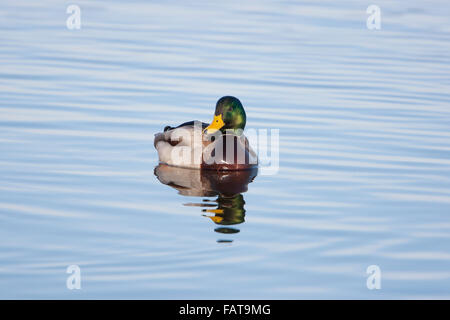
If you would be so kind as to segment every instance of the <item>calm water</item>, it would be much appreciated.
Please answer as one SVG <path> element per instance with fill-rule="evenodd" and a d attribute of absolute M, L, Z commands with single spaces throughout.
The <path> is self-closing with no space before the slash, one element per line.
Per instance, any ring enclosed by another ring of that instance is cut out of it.
<path fill-rule="evenodd" d="M 375 2 L 381 9 L 381 30 L 367 30 L 366 2 L 312 2 L 229 1 L 225 3 L 206 1 L 188 5 L 181 1 L 104 1 L 73 1 L 81 7 L 81 30 L 66 29 L 66 1 L 2 1 L 0 20 L 0 298 L 276 298 L 450 298 L 450 5 L 445 1 Z M 166 125 L 174 125 L 190 120 L 211 121 L 216 99 L 228 94 L 240 98 L 247 110 L 247 128 L 280 129 L 280 170 L 275 176 L 258 176 L 232 201 L 211 193 L 207 196 L 161 183 L 155 173 L 157 158 L 152 136 Z M 366 267 L 375 264 L 382 269 L 382 290 L 366 289 Z M 73 263 L 81 267 L 82 290 L 66 289 L 66 268 Z M 212 218 L 219 207 L 232 211 L 225 221 Z"/>

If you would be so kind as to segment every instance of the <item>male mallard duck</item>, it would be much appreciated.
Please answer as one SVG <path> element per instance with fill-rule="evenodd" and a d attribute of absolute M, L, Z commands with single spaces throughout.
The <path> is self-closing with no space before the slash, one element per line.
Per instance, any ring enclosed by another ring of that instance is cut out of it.
<path fill-rule="evenodd" d="M 184 123 L 176 127 L 166 126 L 162 132 L 155 134 L 154 146 L 158 150 L 159 161 L 166 164 L 183 167 L 202 169 L 223 170 L 245 170 L 253 168 L 257 166 L 257 158 L 256 154 L 249 145 L 248 140 L 242 132 L 244 130 L 246 122 L 246 115 L 243 107 L 241 103 L 237 98 L 230 96 L 226 96 L 219 99 L 217 103 L 213 120 L 210 125 L 197 121 L 192 121 Z"/>

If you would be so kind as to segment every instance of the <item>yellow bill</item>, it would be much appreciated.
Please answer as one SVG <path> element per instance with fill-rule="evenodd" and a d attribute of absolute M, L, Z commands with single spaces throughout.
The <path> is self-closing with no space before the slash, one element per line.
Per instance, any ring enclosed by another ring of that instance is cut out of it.
<path fill-rule="evenodd" d="M 222 119 L 222 115 L 220 114 L 216 116 L 214 116 L 212 123 L 203 131 L 206 131 L 207 134 L 211 134 L 221 129 L 225 124 Z"/>

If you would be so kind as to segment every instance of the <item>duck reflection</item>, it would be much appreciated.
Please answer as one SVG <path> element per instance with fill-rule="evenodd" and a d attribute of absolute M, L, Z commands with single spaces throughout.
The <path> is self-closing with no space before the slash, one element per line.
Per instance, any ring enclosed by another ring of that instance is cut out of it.
<path fill-rule="evenodd" d="M 245 220 L 244 198 L 242 194 L 248 190 L 248 184 L 252 182 L 257 174 L 257 168 L 241 171 L 221 171 L 189 169 L 170 166 L 164 164 L 160 164 L 155 168 L 154 172 L 160 182 L 178 190 L 178 193 L 184 196 L 199 197 L 216 197 L 216 199 L 205 199 L 200 203 L 186 203 L 185 206 L 195 206 L 202 207 L 203 215 L 219 226 L 215 228 L 215 231 L 222 234 L 233 234 L 241 231 L 234 226 L 243 223 Z M 233 240 L 226 240 L 222 239 L 217 242 L 230 242 Z"/>

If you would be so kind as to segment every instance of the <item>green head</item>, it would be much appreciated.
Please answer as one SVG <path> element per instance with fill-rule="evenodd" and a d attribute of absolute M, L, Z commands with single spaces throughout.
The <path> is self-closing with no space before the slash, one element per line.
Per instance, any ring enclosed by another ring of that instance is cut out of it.
<path fill-rule="evenodd" d="M 237 130 L 239 129 L 244 130 L 246 122 L 246 115 L 243 107 L 241 103 L 237 98 L 230 96 L 224 96 L 217 101 L 213 122 L 206 128 L 208 134 L 213 133 L 219 129 L 223 134 L 228 130 Z"/>

